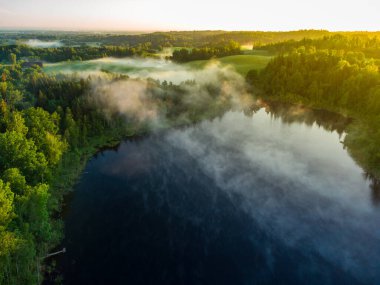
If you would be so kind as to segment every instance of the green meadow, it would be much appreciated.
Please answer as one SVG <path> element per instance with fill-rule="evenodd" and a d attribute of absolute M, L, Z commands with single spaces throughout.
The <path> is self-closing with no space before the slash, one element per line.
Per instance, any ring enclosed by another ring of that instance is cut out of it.
<path fill-rule="evenodd" d="M 44 71 L 51 74 L 64 73 L 94 72 L 99 71 L 123 74 L 129 74 L 141 71 L 154 71 L 170 64 L 169 62 L 157 66 L 158 61 L 152 59 L 148 60 L 135 58 L 133 59 L 107 59 L 84 61 L 70 61 L 44 65 Z M 236 69 L 237 72 L 244 76 L 246 75 L 249 70 L 254 69 L 260 70 L 264 68 L 273 57 L 269 55 L 245 54 L 243 55 L 239 55 L 229 56 L 221 58 L 208 60 L 199 60 L 190 62 L 183 64 L 185 67 L 189 67 L 191 69 L 202 69 L 209 63 L 212 61 L 218 61 L 223 65 L 229 65 Z"/>
<path fill-rule="evenodd" d="M 133 72 L 142 68 L 135 66 L 132 64 L 125 64 L 121 61 L 115 60 L 109 61 L 91 60 L 89 61 L 70 61 L 51 64 L 46 64 L 44 67 L 44 71 L 51 74 L 64 73 L 94 72 L 99 71 L 103 71 L 124 74 Z"/>
<path fill-rule="evenodd" d="M 247 71 L 254 69 L 259 70 L 264 68 L 272 58 L 272 56 L 264 55 L 254 55 L 239 55 L 229 56 L 217 59 L 223 65 L 229 65 L 235 68 L 237 72 L 244 76 L 249 72 Z M 197 61 L 193 61 L 185 64 L 192 68 L 199 69 L 203 68 L 206 64 L 210 62 L 210 60 L 199 60 Z"/>

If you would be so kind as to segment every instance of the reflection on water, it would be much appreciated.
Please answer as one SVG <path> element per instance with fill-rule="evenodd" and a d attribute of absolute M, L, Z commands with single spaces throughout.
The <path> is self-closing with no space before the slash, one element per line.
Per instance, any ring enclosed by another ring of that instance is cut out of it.
<path fill-rule="evenodd" d="M 275 102 L 270 102 L 270 104 L 263 102 L 258 105 L 265 106 L 265 110 L 270 113 L 273 118 L 281 119 L 283 123 L 303 123 L 310 127 L 314 125 L 314 124 L 327 130 L 332 132 L 335 131 L 340 135 L 342 135 L 348 124 L 352 123 L 352 119 L 343 117 L 338 114 L 324 110 L 312 109 L 297 105 Z"/>
<path fill-rule="evenodd" d="M 372 196 L 373 204 L 376 206 L 380 206 L 380 180 L 376 178 L 372 175 L 366 172 L 365 174 L 364 172 L 364 176 L 369 182 L 370 180 L 370 187 L 372 190 Z"/>
<path fill-rule="evenodd" d="M 375 205 L 380 205 L 380 181 L 377 179 L 373 179 L 371 180 L 371 184 L 370 186 L 373 192 L 373 193 L 372 197 Z"/>
<path fill-rule="evenodd" d="M 260 110 L 251 117 L 239 112 L 228 112 L 222 118 L 204 122 L 192 127 L 154 135 L 140 140 L 124 142 L 117 151 L 105 151 L 90 161 L 73 197 L 66 219 L 65 245 L 68 251 L 61 261 L 65 284 L 380 284 L 380 212 L 374 202 L 379 184 L 366 179 L 361 170 L 349 156 L 340 141 L 346 122 L 330 113 L 310 113 L 306 110 L 288 108 L 286 113 L 273 107 Z"/>

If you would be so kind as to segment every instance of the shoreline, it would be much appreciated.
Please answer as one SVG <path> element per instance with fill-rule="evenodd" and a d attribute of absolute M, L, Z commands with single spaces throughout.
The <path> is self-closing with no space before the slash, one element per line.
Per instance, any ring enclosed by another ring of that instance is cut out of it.
<path fill-rule="evenodd" d="M 94 138 L 90 140 L 88 146 L 75 150 L 71 150 L 66 153 L 61 165 L 55 174 L 57 177 L 52 182 L 52 195 L 59 195 L 58 199 L 59 203 L 52 210 L 51 218 L 53 222 L 57 221 L 61 223 L 59 227 L 55 228 L 60 234 L 60 241 L 49 246 L 49 251 L 53 251 L 62 247 L 61 243 L 64 237 L 64 215 L 65 209 L 69 204 L 66 200 L 71 193 L 73 193 L 73 189 L 80 179 L 87 164 L 93 156 L 100 152 L 116 148 L 125 140 L 144 137 L 152 133 L 144 131 L 140 133 L 135 129 L 131 134 L 112 134 L 104 135 L 98 138 Z M 269 108 L 274 112 L 272 109 L 275 104 L 285 105 L 287 109 L 291 107 L 300 107 L 306 110 L 315 111 L 328 112 L 342 117 L 344 120 L 352 120 L 345 125 L 345 129 L 349 129 L 356 122 L 355 118 L 348 116 L 336 111 L 309 106 L 307 104 L 283 101 L 268 97 L 258 97 L 262 101 L 256 105 L 260 108 Z M 60 273 L 54 259 L 50 259 L 41 263 L 41 275 L 43 280 L 41 284 L 56 284 L 55 281 L 60 279 Z M 368 170 L 348 148 L 348 153 L 363 170 L 365 173 Z M 378 181 L 378 176 L 375 175 L 368 171 L 375 181 Z M 190 125 L 183 126 L 171 126 L 167 129 L 186 127 Z"/>
<path fill-rule="evenodd" d="M 351 121 L 346 125 L 345 130 L 347 135 L 343 143 L 344 147 L 346 147 L 349 154 L 363 170 L 364 174 L 374 181 L 377 186 L 380 180 L 380 170 L 376 164 L 372 161 L 370 161 L 371 156 L 370 151 L 365 149 L 368 145 L 358 143 L 357 140 L 367 140 L 367 142 L 371 142 L 371 134 L 370 130 L 366 129 L 370 125 L 366 118 L 361 118 L 356 114 L 349 110 L 345 110 L 338 108 L 331 108 L 321 105 L 317 105 L 312 102 L 305 102 L 301 100 L 301 98 L 292 99 L 281 97 L 271 96 L 260 94 L 258 97 L 270 106 L 273 103 L 286 104 L 288 105 L 299 106 L 306 109 L 317 111 L 330 112 L 341 116 Z"/>
<path fill-rule="evenodd" d="M 123 140 L 137 136 L 137 134 L 127 135 L 118 135 L 112 136 L 104 136 L 90 140 L 89 145 L 80 149 L 70 150 L 65 154 L 61 165 L 54 174 L 56 177 L 51 184 L 51 195 L 54 197 L 50 200 L 55 200 L 59 202 L 52 206 L 50 216 L 51 221 L 54 225 L 54 231 L 58 232 L 60 237 L 58 242 L 54 242 L 48 246 L 48 251 L 44 253 L 46 255 L 50 252 L 54 251 L 58 249 L 62 249 L 62 242 L 64 238 L 64 217 L 66 209 L 69 205 L 68 201 L 67 201 L 74 192 L 74 187 L 80 180 L 84 172 L 83 172 L 90 159 L 99 152 L 113 148 L 118 147 Z M 39 284 L 57 284 L 61 284 L 59 280 L 60 272 L 56 270 L 56 263 L 55 259 L 42 259 L 39 266 L 40 270 L 39 274 L 40 274 L 42 282 Z"/>

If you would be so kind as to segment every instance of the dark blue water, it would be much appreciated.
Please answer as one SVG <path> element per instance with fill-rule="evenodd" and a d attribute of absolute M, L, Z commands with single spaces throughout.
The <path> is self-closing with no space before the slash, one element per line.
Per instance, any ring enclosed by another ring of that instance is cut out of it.
<path fill-rule="evenodd" d="M 126 141 L 115 151 L 101 152 L 89 162 L 67 210 L 64 246 L 68 252 L 60 260 L 65 284 L 316 284 L 380 284 L 380 212 L 373 200 L 370 184 L 340 142 L 343 138 L 340 130 L 327 123 L 329 132 L 309 118 L 306 122 L 290 121 L 280 117 L 276 118 L 262 110 L 250 117 L 238 112 L 227 112 L 223 118 L 184 129 L 153 135 L 143 139 Z"/>

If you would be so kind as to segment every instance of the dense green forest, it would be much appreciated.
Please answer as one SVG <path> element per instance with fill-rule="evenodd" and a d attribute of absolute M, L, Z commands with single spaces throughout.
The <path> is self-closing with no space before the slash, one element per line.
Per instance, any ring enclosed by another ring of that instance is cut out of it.
<path fill-rule="evenodd" d="M 149 130 L 149 124 L 133 115 L 121 114 L 117 112 L 104 112 L 91 96 L 95 84 L 104 78 L 86 78 L 58 75 L 49 77 L 37 66 L 30 68 L 24 68 L 14 59 L 13 65 L 0 67 L 1 80 L 0 85 L 1 98 L 0 103 L 0 269 L 0 284 L 38 284 L 41 280 L 41 265 L 46 255 L 61 239 L 62 225 L 57 217 L 62 203 L 62 198 L 76 179 L 89 156 L 96 152 L 99 147 L 119 142 L 123 137 L 144 133 Z M 209 95 L 196 101 L 189 99 L 197 88 L 195 82 L 190 81 L 177 85 L 151 80 L 147 82 L 147 96 L 143 102 L 148 106 L 158 106 L 158 117 L 165 117 L 162 121 L 162 128 L 187 124 L 220 115 L 232 106 L 233 98 L 218 100 L 218 96 L 223 93 L 223 83 L 219 86 L 207 85 Z M 106 74 L 105 90 L 120 82 L 124 83 L 129 81 L 139 85 L 140 80 L 114 74 Z"/>
<path fill-rule="evenodd" d="M 275 47 L 282 51 L 286 51 L 273 59 L 260 73 L 254 70 L 248 73 L 247 80 L 253 85 L 260 90 L 263 97 L 287 102 L 300 103 L 315 108 L 331 110 L 353 118 L 355 122 L 348 128 L 345 143 L 355 159 L 368 171 L 377 177 L 380 177 L 380 150 L 378 146 L 380 139 L 379 124 L 380 126 L 380 61 L 375 56 L 378 52 L 379 39 L 370 37 L 363 37 L 334 36 L 316 40 L 303 40 L 299 42 L 284 42 L 268 48 Z"/>
<path fill-rule="evenodd" d="M 291 40 L 270 44 L 263 47 L 258 47 L 258 49 L 262 49 L 266 51 L 270 51 L 273 53 L 287 53 L 299 48 L 303 47 L 307 49 L 314 48 L 318 50 L 324 49 L 327 50 L 343 50 L 347 52 L 362 52 L 368 57 L 380 58 L 380 39 L 377 34 L 372 35 L 362 34 L 335 34 L 337 35 L 325 36 L 322 38 L 317 39 L 305 38 L 299 41 Z"/>
<path fill-rule="evenodd" d="M 196 48 L 190 49 L 183 48 L 178 50 L 174 51 L 172 56 L 168 58 L 177 62 L 187 62 L 197 60 L 204 60 L 232 55 L 237 55 L 242 53 L 240 45 L 237 42 L 231 41 L 227 44 L 222 43 L 218 44 L 215 44 L 211 47 Z"/>
<path fill-rule="evenodd" d="M 7 63 L 12 61 L 12 55 L 19 59 L 32 60 L 40 60 L 50 62 L 57 62 L 71 60 L 69 61 L 80 60 L 88 60 L 106 57 L 116 57 L 116 58 L 132 56 L 141 56 L 145 53 L 153 52 L 148 45 L 141 45 L 133 48 L 116 46 L 90 47 L 86 46 L 78 47 L 68 47 L 46 48 L 35 48 L 24 45 L 9 45 L 0 47 L 0 59 L 3 59 L 3 62 Z"/>
<path fill-rule="evenodd" d="M 59 210 L 62 196 L 70 183 L 70 176 L 75 174 L 86 151 L 85 147 L 91 147 L 91 138 L 95 137 L 101 141 L 103 133 L 111 138 L 117 135 L 117 121 L 109 122 L 99 112 L 85 104 L 83 97 L 87 82 L 69 79 L 60 80 L 44 75 L 39 68 L 22 69 L 20 65 L 16 63 L 9 67 L 0 68 L 1 77 L 0 124 L 0 189 L 1 200 L 0 207 L 1 222 L 0 231 L 0 284 L 38 284 L 41 280 L 41 263 L 48 250 L 60 240 L 61 230 L 60 222 L 51 218 Z M 110 130 L 110 123 L 114 132 L 106 134 L 105 130 Z"/>
<path fill-rule="evenodd" d="M 84 46 L 76 47 L 35 48 L 25 45 L 10 45 L 0 46 L 0 58 L 3 59 L 3 63 L 10 63 L 13 61 L 12 57 L 29 61 L 38 60 L 50 62 L 73 61 L 77 61 L 88 60 L 107 57 L 112 57 L 119 58 L 133 56 L 150 56 L 160 50 L 153 50 L 150 43 L 144 43 L 146 44 L 141 44 L 136 47 L 109 46 L 95 47 Z M 215 57 L 220 57 L 241 54 L 240 46 L 237 42 L 231 41 L 228 43 L 218 43 L 211 46 L 190 49 L 188 48 L 184 48 L 174 51 L 172 56 L 167 58 L 177 62 L 186 62 L 201 59 L 209 59 Z"/>

